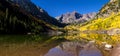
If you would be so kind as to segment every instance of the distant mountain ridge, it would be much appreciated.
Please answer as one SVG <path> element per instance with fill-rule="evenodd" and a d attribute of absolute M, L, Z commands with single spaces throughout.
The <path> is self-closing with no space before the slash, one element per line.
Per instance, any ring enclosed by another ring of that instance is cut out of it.
<path fill-rule="evenodd" d="M 59 22 L 68 24 L 75 23 L 82 23 L 88 21 L 92 19 L 96 16 L 96 13 L 95 12 L 86 14 L 81 14 L 75 11 L 70 13 L 69 12 L 58 17 L 56 17 L 56 18 Z"/>
<path fill-rule="evenodd" d="M 38 6 L 36 6 L 33 2 L 32 4 L 31 0 L 9 0 L 7 1 L 18 6 L 25 10 L 29 13 L 38 18 L 50 24 L 54 24 L 53 25 L 62 27 L 63 25 L 60 23 L 54 18 L 48 15 L 48 13 L 44 10 Z"/>

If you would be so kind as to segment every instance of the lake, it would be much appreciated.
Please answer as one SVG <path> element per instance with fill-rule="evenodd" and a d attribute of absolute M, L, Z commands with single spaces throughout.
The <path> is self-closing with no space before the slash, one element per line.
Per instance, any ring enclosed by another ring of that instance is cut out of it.
<path fill-rule="evenodd" d="M 111 52 L 113 48 L 109 49 L 107 49 L 104 47 L 104 43 L 106 43 L 112 45 L 114 47 L 115 47 L 119 44 L 120 40 L 120 39 L 119 35 L 110 36 L 106 34 L 85 34 L 83 33 L 77 34 L 69 33 L 71 34 L 66 34 L 58 36 L 48 36 L 43 34 L 39 35 L 0 35 L 0 56 L 110 56 Z"/>

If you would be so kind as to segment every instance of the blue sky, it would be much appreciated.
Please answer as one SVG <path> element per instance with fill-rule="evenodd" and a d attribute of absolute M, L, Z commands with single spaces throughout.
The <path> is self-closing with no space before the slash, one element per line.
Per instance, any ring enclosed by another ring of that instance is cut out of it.
<path fill-rule="evenodd" d="M 59 16 L 62 14 L 69 12 L 76 11 L 82 14 L 84 14 L 92 12 L 98 12 L 104 4 L 105 4 L 110 0 L 32 0 L 33 3 L 39 6 L 44 9 L 44 10 L 48 12 L 48 14 L 54 17 Z"/>

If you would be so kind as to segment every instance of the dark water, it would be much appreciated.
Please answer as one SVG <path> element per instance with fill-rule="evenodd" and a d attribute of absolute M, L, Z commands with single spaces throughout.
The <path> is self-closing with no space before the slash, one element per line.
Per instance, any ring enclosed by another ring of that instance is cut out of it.
<path fill-rule="evenodd" d="M 105 50 L 104 45 L 103 47 L 102 42 L 106 42 L 114 46 L 116 46 L 117 43 L 119 43 L 119 39 L 120 40 L 118 35 L 113 36 L 109 36 L 104 34 L 68 34 L 70 35 L 55 36 L 39 35 L 0 35 L 0 56 L 110 56 L 111 50 Z"/>

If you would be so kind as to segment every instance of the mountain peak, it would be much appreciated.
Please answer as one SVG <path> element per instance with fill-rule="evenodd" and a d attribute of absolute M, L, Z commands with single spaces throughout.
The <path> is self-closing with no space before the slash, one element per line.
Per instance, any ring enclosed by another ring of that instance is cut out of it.
<path fill-rule="evenodd" d="M 92 18 L 97 14 L 95 13 L 91 13 L 85 14 L 81 14 L 76 11 L 72 11 L 74 12 L 64 14 L 58 17 L 55 18 L 59 21 L 59 22 L 68 24 L 71 23 L 81 23 L 86 21 Z"/>

